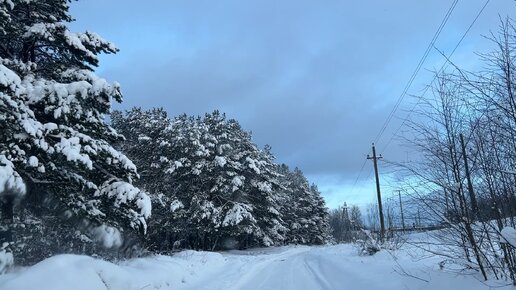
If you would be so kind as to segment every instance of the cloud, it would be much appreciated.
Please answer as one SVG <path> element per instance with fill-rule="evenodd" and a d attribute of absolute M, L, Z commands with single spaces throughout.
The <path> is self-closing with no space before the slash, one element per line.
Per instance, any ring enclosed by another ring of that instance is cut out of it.
<path fill-rule="evenodd" d="M 349 181 L 355 178 L 374 138 L 380 129 L 451 3 L 444 1 L 322 1 L 289 0 L 283 1 L 154 1 L 146 3 L 139 1 L 89 0 L 72 4 L 72 13 L 78 20 L 72 28 L 78 30 L 92 30 L 115 42 L 122 50 L 117 56 L 103 56 L 99 73 L 110 80 L 121 82 L 126 101 L 119 108 L 163 106 L 173 116 L 181 113 L 200 114 L 217 109 L 240 121 L 245 129 L 253 132 L 254 139 L 259 145 L 270 144 L 279 161 L 298 167 L 311 176 L 338 176 Z M 497 28 L 498 13 L 515 13 L 514 3 L 498 1 L 490 4 L 457 53 L 457 58 L 470 62 L 474 51 L 485 49 L 487 42 L 479 36 Z M 458 4 L 435 46 L 449 53 L 484 3 L 480 0 Z M 402 111 L 411 107 L 406 100 L 386 133 L 378 147 L 382 149 L 406 113 Z M 405 149 L 395 142 L 384 154 L 391 160 L 405 158 Z M 410 93 L 417 93 L 431 78 L 431 72 L 421 71 Z M 425 64 L 425 68 L 438 68 L 444 60 L 434 50 Z"/>

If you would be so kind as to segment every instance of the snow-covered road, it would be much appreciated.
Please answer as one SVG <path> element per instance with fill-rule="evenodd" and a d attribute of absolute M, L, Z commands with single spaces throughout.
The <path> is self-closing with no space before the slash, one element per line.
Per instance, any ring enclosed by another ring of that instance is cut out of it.
<path fill-rule="evenodd" d="M 257 262 L 246 268 L 246 270 L 241 276 L 234 280 L 232 287 L 227 289 L 315 289 L 343 289 L 343 287 L 350 280 L 343 275 L 353 269 L 347 269 L 343 272 L 339 262 L 335 261 L 338 257 L 331 257 L 323 254 L 315 248 L 303 247 L 285 251 L 285 252 L 267 257 L 262 257 L 261 261 Z"/>
<path fill-rule="evenodd" d="M 131 260 L 114 264 L 84 256 L 62 255 L 48 259 L 32 267 L 21 269 L 18 272 L 0 276 L 0 290 L 37 289 L 68 290 L 121 289 L 125 290 L 156 289 L 283 289 L 309 290 L 324 289 L 363 289 L 367 290 L 382 289 L 386 290 L 421 289 L 488 289 L 488 287 L 477 280 L 475 275 L 464 276 L 440 270 L 438 264 L 439 258 L 414 259 L 415 250 L 410 248 L 394 253 L 382 251 L 373 256 L 364 257 L 357 255 L 357 250 L 351 245 L 338 245 L 317 247 L 295 246 L 220 253 L 185 251 L 172 256 L 157 256 Z"/>

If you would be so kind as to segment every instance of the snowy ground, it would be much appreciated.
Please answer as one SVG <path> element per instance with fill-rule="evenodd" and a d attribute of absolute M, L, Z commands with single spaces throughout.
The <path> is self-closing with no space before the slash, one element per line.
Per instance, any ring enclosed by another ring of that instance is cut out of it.
<path fill-rule="evenodd" d="M 68 290 L 121 289 L 125 290 L 154 289 L 308 289 L 362 289 L 371 290 L 378 289 L 389 290 L 418 289 L 487 289 L 491 286 L 498 286 L 497 289 L 515 289 L 510 286 L 501 287 L 493 282 L 487 285 L 479 281 L 479 276 L 475 274 L 463 275 L 439 269 L 439 257 L 422 258 L 422 253 L 407 245 L 401 250 L 394 253 L 382 251 L 373 256 L 361 257 L 352 245 L 320 246 L 319 247 L 295 246 L 220 253 L 185 251 L 172 256 L 157 256 L 142 258 L 114 264 L 84 256 L 62 255 L 50 258 L 32 267 L 21 269 L 16 272 L 0 276 L 0 290 L 37 289 Z"/>

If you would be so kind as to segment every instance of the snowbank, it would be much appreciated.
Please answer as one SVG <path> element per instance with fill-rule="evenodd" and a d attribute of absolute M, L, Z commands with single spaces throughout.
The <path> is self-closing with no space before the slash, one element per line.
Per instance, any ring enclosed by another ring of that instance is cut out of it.
<path fill-rule="evenodd" d="M 16 272 L 0 276 L 0 289 L 19 290 L 23 289 L 58 290 L 72 289 L 83 290 L 108 289 L 112 290 L 169 289 L 290 289 L 300 290 L 331 289 L 375 290 L 426 289 L 466 289 L 471 290 L 486 289 L 486 285 L 480 282 L 475 275 L 460 275 L 440 270 L 437 257 L 413 260 L 414 249 L 407 248 L 397 253 L 396 258 L 384 250 L 373 256 L 359 256 L 356 249 L 351 245 L 321 246 L 320 247 L 294 246 L 219 253 L 190 251 L 184 251 L 173 256 L 156 256 L 131 260 L 115 264 L 85 256 L 63 255 L 52 257 L 32 267 L 20 269 Z M 492 284 L 500 289 L 512 289 L 511 286 L 503 286 Z"/>
<path fill-rule="evenodd" d="M 218 268 L 225 262 L 221 254 L 215 253 L 187 251 L 171 257 L 163 256 L 158 256 L 136 259 L 116 264 L 86 256 L 72 255 L 58 255 L 45 260 L 31 267 L 21 269 L 16 272 L 0 276 L 0 289 L 20 290 L 24 289 L 55 290 L 73 290 L 118 289 L 122 290 L 157 289 L 184 289 L 184 286 L 196 281 L 198 271 L 205 275 Z"/>
<path fill-rule="evenodd" d="M 505 243 L 507 243 L 514 247 L 516 247 L 516 229 L 515 229 L 512 227 L 504 227 L 501 231 L 501 233 L 500 242 Z"/>

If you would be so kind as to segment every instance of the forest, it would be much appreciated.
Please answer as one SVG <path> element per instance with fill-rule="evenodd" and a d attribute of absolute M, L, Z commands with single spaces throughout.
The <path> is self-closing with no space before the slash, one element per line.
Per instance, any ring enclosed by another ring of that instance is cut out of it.
<path fill-rule="evenodd" d="M 65 24 L 73 20 L 68 12 L 69 1 L 54 0 L 50 1 L 1 1 L 0 6 L 0 163 L 0 183 L 2 271 L 15 260 L 18 265 L 30 265 L 59 253 L 87 254 L 112 259 L 126 258 L 148 253 L 164 253 L 185 249 L 213 250 L 290 244 L 323 244 L 329 240 L 327 209 L 318 189 L 306 179 L 301 170 L 275 163 L 270 147 L 260 148 L 252 141 L 251 134 L 240 127 L 239 123 L 216 111 L 199 117 L 185 115 L 169 118 L 163 109 L 144 110 L 135 108 L 127 112 L 111 111 L 112 103 L 123 101 L 120 86 L 98 77 L 94 72 L 99 63 L 98 54 L 115 54 L 119 49 L 93 32 L 72 33 Z"/>
<path fill-rule="evenodd" d="M 85 255 L 113 262 L 156 255 L 171 255 L 186 250 L 209 251 L 242 250 L 293 245 L 325 245 L 353 242 L 361 255 L 373 255 L 381 251 L 397 251 L 408 244 L 440 259 L 439 268 L 455 265 L 462 271 L 475 271 L 486 281 L 494 279 L 516 284 L 516 29 L 514 19 L 500 16 L 499 29 L 487 36 L 494 50 L 477 53 L 481 69 L 467 71 L 440 51 L 446 60 L 422 93 L 412 96 L 413 106 L 403 123 L 404 133 L 396 136 L 419 157 L 402 162 L 385 160 L 380 164 L 396 177 L 399 199 L 385 200 L 383 213 L 375 203 L 368 207 L 345 203 L 340 207 L 329 209 L 317 185 L 310 182 L 301 169 L 277 161 L 270 145 L 258 146 L 250 130 L 217 109 L 199 116 L 186 114 L 172 116 L 158 104 L 116 111 L 112 105 L 123 102 L 122 86 L 96 75 L 101 55 L 120 52 L 117 47 L 94 32 L 71 32 L 70 0 L 29 1 L 8 0 L 0 3 L 0 275 L 20 266 L 29 266 L 60 254 Z M 410 240 L 410 233 L 429 229 L 429 239 Z M 384 214 L 387 221 L 386 234 L 377 223 Z"/>

